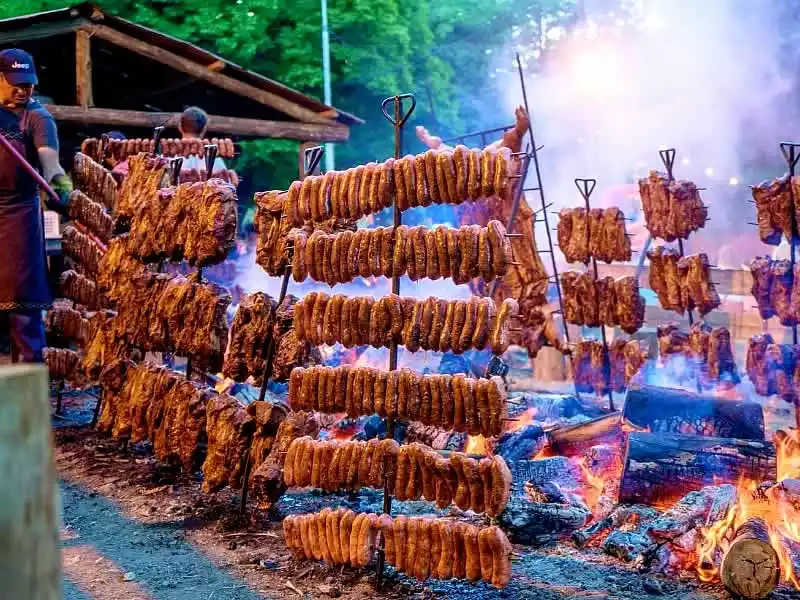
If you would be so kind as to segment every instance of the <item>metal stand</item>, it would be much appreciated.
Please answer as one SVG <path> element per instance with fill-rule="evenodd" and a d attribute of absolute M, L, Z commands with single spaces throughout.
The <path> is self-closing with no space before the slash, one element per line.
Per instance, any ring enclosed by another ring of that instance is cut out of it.
<path fill-rule="evenodd" d="M 412 94 L 403 94 L 387 98 L 382 102 L 381 109 L 384 116 L 394 127 L 394 139 L 395 143 L 394 152 L 396 159 L 400 159 L 402 155 L 402 136 L 404 126 L 416 107 L 416 97 Z M 384 514 L 391 514 L 392 500 L 389 480 L 388 457 L 386 457 L 384 484 L 383 509 Z M 382 536 L 378 550 L 376 573 L 376 584 L 379 589 L 382 585 L 383 571 L 385 560 L 385 550 L 383 537 Z M 389 351 L 389 371 L 397 370 L 398 343 L 392 339 Z M 401 209 L 395 201 L 393 207 L 393 239 L 402 221 Z M 386 439 L 393 439 L 395 427 L 394 420 L 387 416 L 386 421 Z M 398 274 L 392 274 L 392 293 L 396 295 L 400 294 L 400 283 Z M 404 112 L 403 100 L 410 100 L 410 108 Z M 391 103 L 394 107 L 393 116 L 386 110 Z"/>
<path fill-rule="evenodd" d="M 567 324 L 563 317 L 563 300 L 557 268 L 551 230 L 549 224 L 547 208 L 551 206 L 546 203 L 538 157 L 538 152 L 543 147 L 537 147 L 533 127 L 533 122 L 529 106 L 525 81 L 519 53 L 517 53 L 516 58 L 524 105 L 528 118 L 528 126 L 531 148 L 531 156 L 533 160 L 537 184 L 535 188 L 523 188 L 523 191 L 538 191 L 540 199 L 540 210 L 536 212 L 541 214 L 545 228 L 549 249 L 539 252 L 550 254 L 553 274 L 552 279 L 556 289 L 559 303 L 559 312 L 562 316 L 562 326 L 566 343 L 570 342 Z"/>
<path fill-rule="evenodd" d="M 64 381 L 60 380 L 58 383 L 57 390 L 56 407 L 55 414 L 58 416 L 62 415 L 63 392 L 64 390 Z"/>
<path fill-rule="evenodd" d="M 797 163 L 800 158 L 798 151 L 800 144 L 788 142 L 781 142 L 780 149 L 782 154 L 787 163 L 790 178 L 789 183 L 791 222 L 791 239 L 789 239 L 791 271 L 794 277 L 796 261 L 796 244 L 798 240 L 798 223 L 795 210 L 797 200 L 794 196 L 794 192 L 792 184 L 792 180 L 795 176 Z M 795 345 L 798 343 L 798 327 L 796 322 L 792 326 L 792 338 Z M 795 404 L 796 418 L 796 427 L 800 430 L 800 405 Z M 799 284 L 795 281 L 795 285 Z"/>
<path fill-rule="evenodd" d="M 286 298 L 291 272 L 293 246 L 287 245 L 288 257 L 282 280 L 279 296 L 271 315 L 272 328 L 269 332 L 265 341 L 264 370 L 262 376 L 262 384 L 259 391 L 258 401 L 264 401 L 272 370 L 276 348 L 275 332 L 277 311 Z M 304 178 L 313 172 L 319 166 L 323 153 L 323 146 L 317 146 L 304 150 Z M 244 470 L 240 503 L 240 513 L 245 514 L 246 506 L 249 493 L 249 478 L 252 467 L 248 453 Z"/>
<path fill-rule="evenodd" d="M 668 179 L 670 181 L 674 181 L 673 170 L 676 154 L 676 150 L 673 148 L 664 150 L 660 150 L 659 155 L 666 170 Z M 687 313 L 689 325 L 692 326 L 694 321 L 693 309 L 687 306 Z M 678 237 L 678 246 L 680 257 L 684 256 L 683 240 Z"/>
<path fill-rule="evenodd" d="M 781 152 L 788 165 L 790 179 L 789 183 L 791 222 L 792 231 L 791 234 L 791 239 L 788 240 L 790 248 L 790 258 L 792 273 L 794 276 L 796 260 L 796 244 L 798 240 L 798 224 L 795 211 L 796 201 L 791 179 L 795 176 L 796 167 L 797 163 L 800 158 L 798 151 L 800 144 L 787 142 L 782 142 L 780 145 Z M 793 344 L 798 344 L 798 328 L 796 323 L 792 325 L 792 332 Z"/>
<path fill-rule="evenodd" d="M 613 396 L 610 384 L 610 358 L 607 340 L 605 325 L 601 323 L 600 328 L 604 352 L 604 362 L 603 367 L 607 393 L 609 400 L 609 407 L 611 411 L 615 411 Z M 595 188 L 597 182 L 596 179 L 586 179 L 576 178 L 574 181 L 584 201 L 587 214 L 591 211 L 590 198 Z M 599 279 L 599 275 L 596 258 L 592 255 L 591 259 L 595 282 Z"/>

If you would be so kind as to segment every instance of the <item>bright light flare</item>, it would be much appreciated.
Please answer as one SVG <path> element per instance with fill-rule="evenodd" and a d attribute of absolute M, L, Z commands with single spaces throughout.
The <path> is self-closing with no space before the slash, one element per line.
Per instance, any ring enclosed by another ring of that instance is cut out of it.
<path fill-rule="evenodd" d="M 568 62 L 570 78 L 577 93 L 596 100 L 609 98 L 616 93 L 619 94 L 624 92 L 624 67 L 620 58 L 615 49 L 607 45 L 595 44 L 589 44 L 575 50 Z"/>
<path fill-rule="evenodd" d="M 738 178 L 736 177 L 730 177 L 729 180 L 729 185 L 734 186 L 740 185 L 739 184 L 740 182 Z"/>
<path fill-rule="evenodd" d="M 709 167 L 705 169 L 705 175 L 709 177 L 713 176 L 714 172 L 713 168 L 711 167 Z"/>

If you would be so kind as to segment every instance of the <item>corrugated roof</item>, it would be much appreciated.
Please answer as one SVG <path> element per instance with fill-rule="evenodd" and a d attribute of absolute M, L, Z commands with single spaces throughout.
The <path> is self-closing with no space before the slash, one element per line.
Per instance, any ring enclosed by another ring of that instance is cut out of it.
<path fill-rule="evenodd" d="M 54 34 L 45 27 L 36 27 L 61 23 L 77 27 L 84 22 L 99 22 L 122 33 L 164 49 L 178 56 L 188 59 L 205 66 L 220 62 L 224 64 L 222 71 L 228 76 L 258 88 L 280 96 L 298 105 L 320 114 L 335 114 L 338 122 L 349 126 L 365 122 L 353 115 L 315 100 L 300 92 L 262 75 L 248 70 L 217 55 L 188 42 L 115 16 L 90 3 L 83 3 L 72 7 L 0 20 L 0 33 L 13 31 L 30 30 L 32 38 L 45 37 Z"/>

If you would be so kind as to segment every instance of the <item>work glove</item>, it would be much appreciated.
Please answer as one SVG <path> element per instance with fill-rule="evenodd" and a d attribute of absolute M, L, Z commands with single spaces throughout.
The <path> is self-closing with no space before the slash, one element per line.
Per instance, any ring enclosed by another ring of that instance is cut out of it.
<path fill-rule="evenodd" d="M 59 197 L 59 202 L 55 203 L 54 199 L 48 195 L 48 207 L 60 214 L 67 216 L 69 211 L 69 207 L 71 202 L 71 196 L 73 189 L 73 185 L 71 179 L 65 174 L 61 174 L 56 176 L 51 180 L 50 185 Z"/>

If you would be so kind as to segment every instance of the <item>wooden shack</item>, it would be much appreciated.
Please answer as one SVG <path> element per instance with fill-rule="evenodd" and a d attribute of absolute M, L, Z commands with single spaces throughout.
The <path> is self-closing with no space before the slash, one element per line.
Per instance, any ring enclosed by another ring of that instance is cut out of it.
<path fill-rule="evenodd" d="M 88 2 L 73 7 L 0 20 L 0 48 L 21 47 L 34 56 L 38 69 L 40 99 L 58 121 L 62 140 L 81 139 L 115 129 L 131 137 L 147 137 L 155 126 L 176 127 L 182 110 L 189 105 L 198 105 L 210 114 L 209 136 L 240 139 L 279 138 L 308 142 L 342 142 L 348 139 L 350 126 L 364 122 L 356 117 L 320 102 L 264 76 L 247 70 L 192 44 L 112 15 Z"/>

